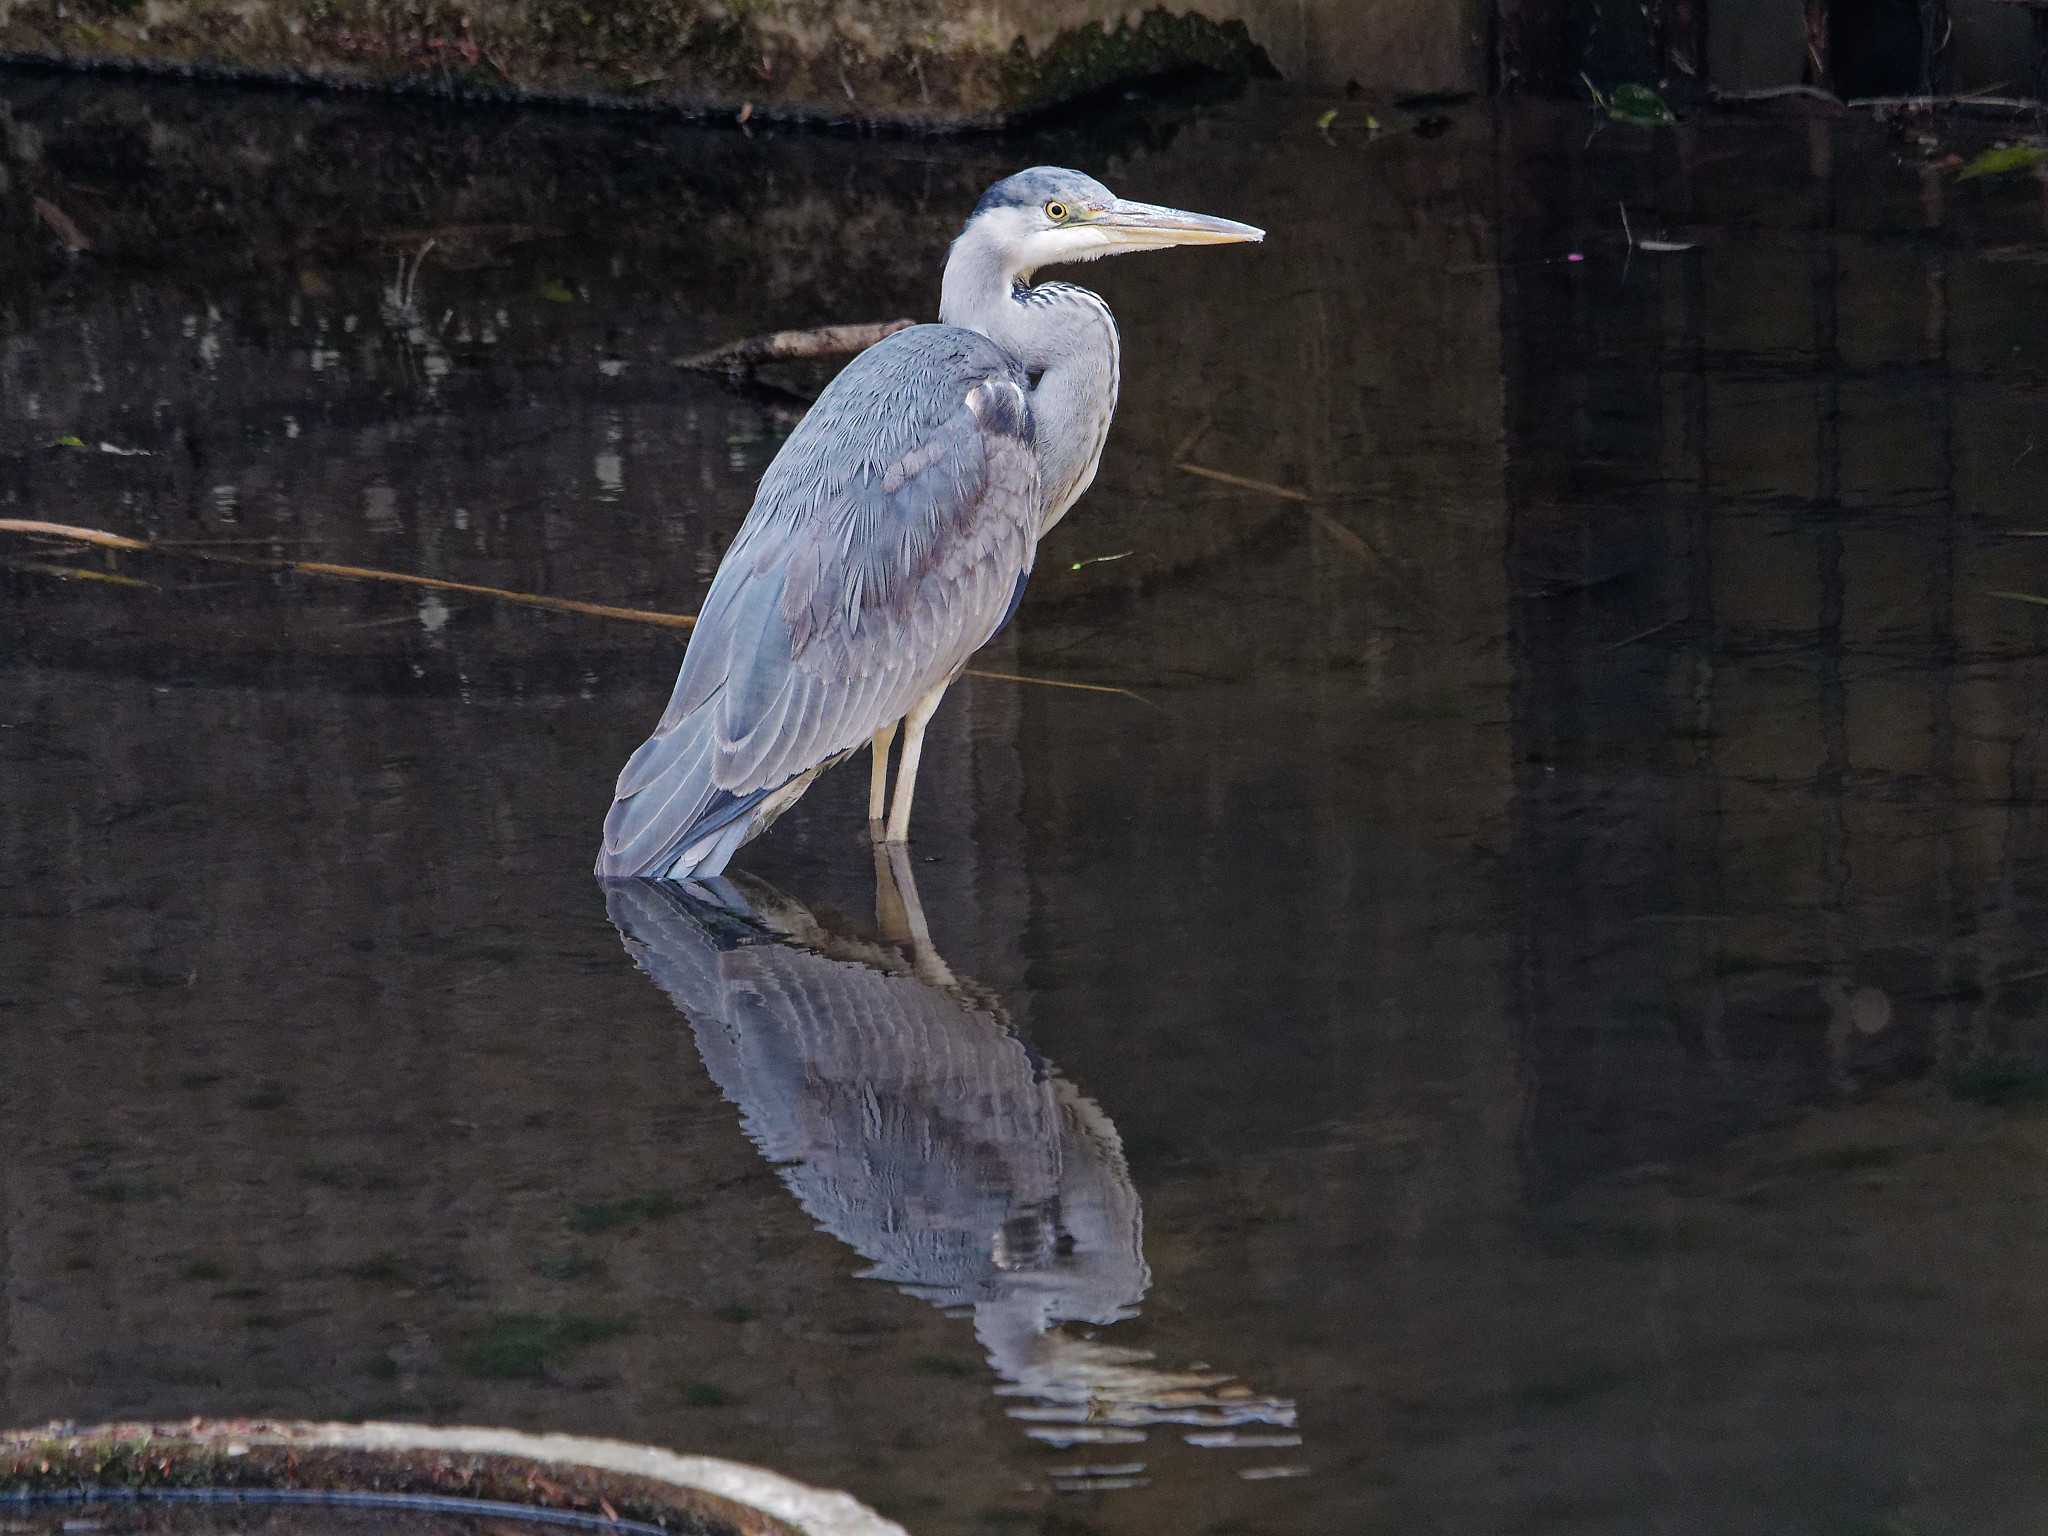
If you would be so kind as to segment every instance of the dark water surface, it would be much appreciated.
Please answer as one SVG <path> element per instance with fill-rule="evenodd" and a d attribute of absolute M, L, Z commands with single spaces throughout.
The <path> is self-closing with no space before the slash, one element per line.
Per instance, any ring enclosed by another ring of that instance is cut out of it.
<path fill-rule="evenodd" d="M 1097 487 L 1047 544 L 1025 608 L 985 664 L 1143 696 L 967 681 L 934 723 L 913 862 L 930 944 L 877 903 L 860 768 L 833 775 L 741 861 L 768 939 L 588 877 L 613 773 L 661 710 L 682 637 L 454 594 L 0 540 L 0 1421 L 237 1413 L 487 1422 L 626 1437 L 749 1459 L 854 1492 L 920 1532 L 2038 1531 L 2048 1519 L 2048 764 L 2048 609 L 1988 594 L 2047 591 L 2048 204 L 2031 177 L 1961 181 L 1911 138 L 1865 120 L 1708 122 L 1651 135 L 1540 108 L 1369 137 L 1300 99 L 1126 114 L 1097 136 L 939 143 L 838 139 L 6 77 L 0 94 L 0 515 L 689 612 L 801 401 L 677 373 L 669 358 L 764 328 L 930 313 L 944 243 L 987 180 L 1041 158 L 1085 165 L 1123 192 L 1267 225 L 1263 249 L 1168 253 L 1088 269 L 1125 329 L 1123 405 Z M 1305 502 L 1182 472 L 1183 461 L 1295 490 Z M 35 197 L 94 243 L 67 255 Z"/>

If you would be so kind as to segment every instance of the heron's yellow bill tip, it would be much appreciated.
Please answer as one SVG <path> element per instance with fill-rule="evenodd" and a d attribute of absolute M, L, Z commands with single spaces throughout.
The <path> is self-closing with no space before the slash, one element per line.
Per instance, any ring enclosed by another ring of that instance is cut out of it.
<path fill-rule="evenodd" d="M 1143 246 L 1218 244 L 1263 242 L 1265 231 L 1258 227 L 1224 218 L 1155 205 L 1120 201 L 1105 212 L 1100 222 L 1124 243 Z"/>

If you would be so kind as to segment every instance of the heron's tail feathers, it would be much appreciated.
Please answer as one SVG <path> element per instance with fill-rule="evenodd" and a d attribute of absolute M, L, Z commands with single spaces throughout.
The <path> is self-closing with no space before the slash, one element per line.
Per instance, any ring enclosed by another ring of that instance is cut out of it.
<path fill-rule="evenodd" d="M 733 853 L 758 829 L 757 809 L 777 790 L 762 789 L 736 795 L 714 783 L 712 730 L 684 727 L 654 736 L 641 746 L 621 771 L 618 794 L 608 813 L 595 872 L 600 879 L 643 877 L 682 880 L 721 875 Z"/>

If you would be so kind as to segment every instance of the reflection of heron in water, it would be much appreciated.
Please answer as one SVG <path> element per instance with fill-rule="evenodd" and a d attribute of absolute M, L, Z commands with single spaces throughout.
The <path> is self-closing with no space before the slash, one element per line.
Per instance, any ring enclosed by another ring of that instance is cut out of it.
<path fill-rule="evenodd" d="M 1107 1325 L 1132 1316 L 1151 1279 L 1142 1252 L 1142 1212 L 1114 1124 L 1007 1026 L 999 1002 L 956 978 L 933 950 L 903 849 L 877 848 L 878 914 L 890 944 L 838 933 L 764 883 L 607 884 L 608 909 L 636 960 L 685 1012 L 711 1076 L 740 1109 L 746 1129 L 814 1222 L 872 1262 L 866 1273 L 947 1309 L 971 1309 L 978 1339 L 1009 1393 L 1038 1400 L 1016 1416 L 1037 1422 L 1030 1434 L 1054 1443 L 1139 1441 L 1142 1424 L 1174 1422 L 1216 1429 L 1249 1423 L 1292 1424 L 1292 1404 L 1255 1395 L 1215 1374 L 1156 1370 L 1145 1353 L 1080 1337 L 1063 1325 Z"/>

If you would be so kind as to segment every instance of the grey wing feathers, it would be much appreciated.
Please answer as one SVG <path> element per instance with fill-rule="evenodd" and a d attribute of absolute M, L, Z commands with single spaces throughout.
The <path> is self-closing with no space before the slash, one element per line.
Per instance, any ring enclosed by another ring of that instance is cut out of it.
<path fill-rule="evenodd" d="M 686 875 L 693 851 L 728 856 L 747 833 L 734 826 L 786 784 L 862 745 L 955 671 L 999 628 L 1032 561 L 1041 490 L 1024 375 L 1013 359 L 978 334 L 950 327 L 920 326 L 896 334 L 856 358 L 822 394 L 765 473 L 753 509 L 713 580 L 661 724 L 621 771 L 597 867 L 599 876 Z"/>

